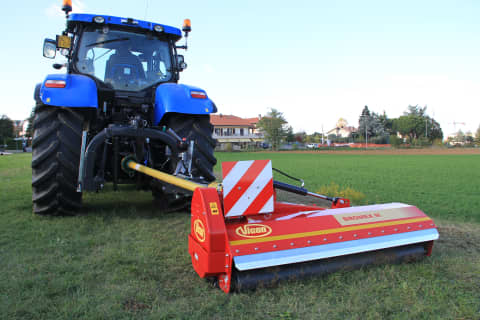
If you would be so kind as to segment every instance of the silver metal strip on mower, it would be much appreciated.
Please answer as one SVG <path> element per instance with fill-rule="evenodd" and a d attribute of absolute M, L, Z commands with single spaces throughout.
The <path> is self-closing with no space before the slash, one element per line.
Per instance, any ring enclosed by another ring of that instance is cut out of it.
<path fill-rule="evenodd" d="M 439 235 L 436 229 L 423 230 L 376 237 L 315 246 L 270 252 L 261 253 L 234 257 L 234 261 L 237 269 L 241 271 L 275 266 L 303 262 L 334 257 L 376 250 L 406 245 L 430 241 L 438 239 Z"/>

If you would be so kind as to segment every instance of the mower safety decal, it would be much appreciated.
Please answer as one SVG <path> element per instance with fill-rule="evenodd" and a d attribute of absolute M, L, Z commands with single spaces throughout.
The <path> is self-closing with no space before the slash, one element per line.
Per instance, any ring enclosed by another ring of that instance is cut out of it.
<path fill-rule="evenodd" d="M 232 217 L 244 215 L 256 215 L 260 213 L 268 213 L 273 212 L 273 198 L 273 185 L 272 166 L 270 160 L 256 160 L 250 161 L 226 162 L 222 163 L 223 182 L 223 202 L 225 217 Z"/>
<path fill-rule="evenodd" d="M 241 245 L 272 241 L 285 240 L 300 238 L 323 235 L 342 232 L 353 231 L 382 227 L 394 226 L 396 225 L 421 222 L 427 221 L 431 221 L 431 219 L 427 217 L 421 217 L 423 218 L 418 218 L 402 220 L 387 222 L 375 223 L 345 227 L 330 229 L 299 233 L 288 234 L 258 238 L 254 239 L 236 240 L 230 241 L 230 245 Z"/>
<path fill-rule="evenodd" d="M 408 210 L 414 207 L 408 207 L 406 208 L 400 208 L 384 210 L 356 213 L 347 213 L 334 215 L 333 217 L 343 226 L 358 224 L 384 221 L 416 217 L 419 214 L 414 210 Z"/>
<path fill-rule="evenodd" d="M 211 215 L 218 215 L 219 213 L 218 207 L 216 202 L 210 202 L 209 204 L 211 212 Z"/>
<path fill-rule="evenodd" d="M 270 226 L 259 224 L 246 224 L 248 225 L 241 226 L 236 228 L 235 230 L 236 234 L 242 237 L 249 238 L 256 238 L 265 237 L 271 234 L 272 230 Z"/>
<path fill-rule="evenodd" d="M 194 222 L 194 232 L 196 237 L 200 242 L 204 242 L 206 237 L 205 227 L 200 219 L 196 219 Z"/>

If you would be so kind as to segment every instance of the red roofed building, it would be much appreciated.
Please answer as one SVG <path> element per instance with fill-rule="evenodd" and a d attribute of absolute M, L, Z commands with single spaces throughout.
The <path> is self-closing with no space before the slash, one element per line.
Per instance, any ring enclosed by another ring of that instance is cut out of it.
<path fill-rule="evenodd" d="M 228 142 L 232 144 L 232 149 L 237 150 L 243 149 L 250 145 L 255 145 L 261 143 L 264 138 L 263 133 L 259 132 L 256 126 L 260 118 L 242 118 L 232 115 L 224 115 L 220 114 L 218 115 L 210 115 L 210 121 L 214 128 L 213 136 L 218 142 L 218 149 L 225 150 Z"/>

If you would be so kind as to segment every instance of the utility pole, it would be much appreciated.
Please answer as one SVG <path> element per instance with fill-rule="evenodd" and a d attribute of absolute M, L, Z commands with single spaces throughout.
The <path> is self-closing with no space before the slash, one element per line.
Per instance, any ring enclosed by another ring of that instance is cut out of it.
<path fill-rule="evenodd" d="M 323 123 L 322 126 L 322 147 L 324 144 L 324 132 Z"/>
<path fill-rule="evenodd" d="M 367 122 L 365 122 L 365 136 L 366 142 L 365 147 L 366 151 L 368 146 L 368 141 L 367 126 Z"/>
<path fill-rule="evenodd" d="M 367 150 L 368 145 L 368 141 L 367 124 L 367 117 L 368 116 L 364 115 L 359 116 L 364 119 L 365 129 L 365 149 Z"/>
<path fill-rule="evenodd" d="M 426 117 L 425 119 L 426 126 L 425 131 L 425 136 L 427 139 L 428 136 L 427 131 L 428 125 L 428 121 Z"/>

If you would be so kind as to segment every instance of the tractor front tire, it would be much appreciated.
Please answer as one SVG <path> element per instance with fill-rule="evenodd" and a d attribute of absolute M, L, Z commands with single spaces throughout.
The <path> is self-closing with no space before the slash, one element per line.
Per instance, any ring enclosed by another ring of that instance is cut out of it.
<path fill-rule="evenodd" d="M 78 178 L 82 128 L 84 119 L 81 113 L 68 108 L 54 107 L 42 105 L 37 105 L 34 118 L 33 127 L 34 131 L 32 145 L 32 187 L 33 213 L 44 215 L 74 215 L 81 207 L 82 194 L 76 191 Z"/>

